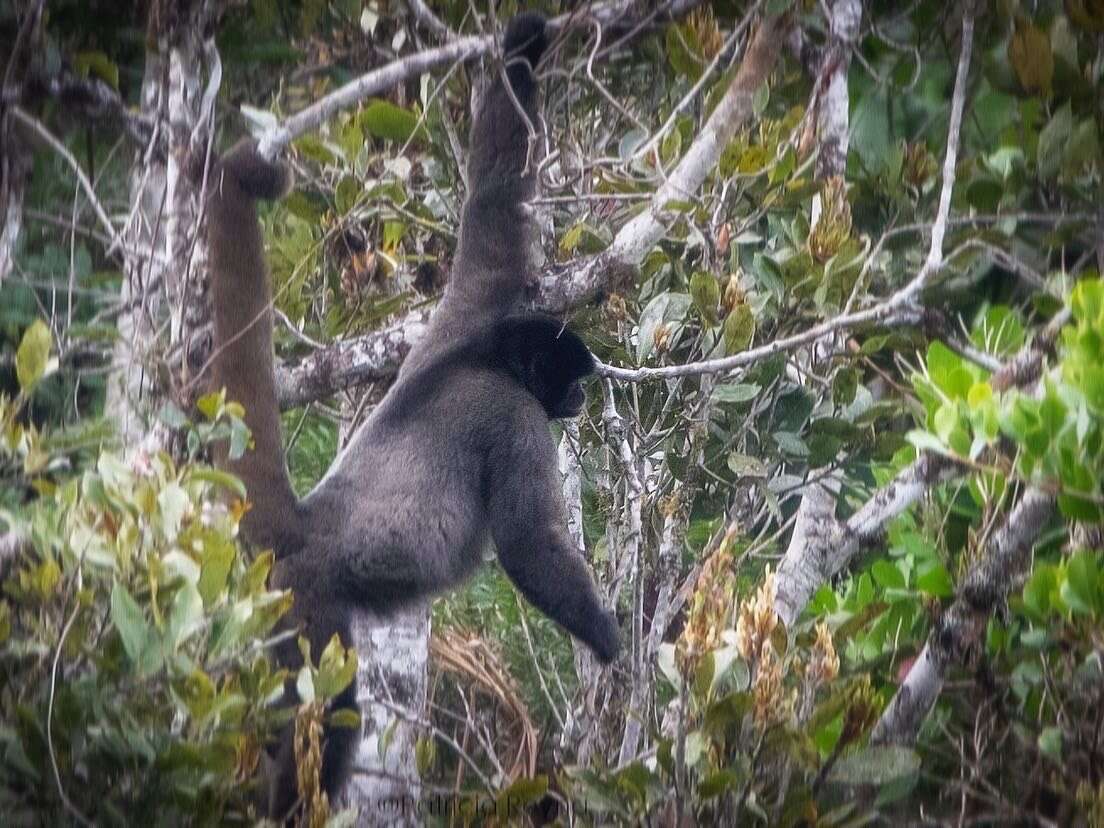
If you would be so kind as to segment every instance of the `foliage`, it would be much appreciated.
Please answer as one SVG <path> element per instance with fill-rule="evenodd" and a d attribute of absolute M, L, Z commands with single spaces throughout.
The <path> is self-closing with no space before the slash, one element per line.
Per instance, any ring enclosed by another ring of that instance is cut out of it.
<path fill-rule="evenodd" d="M 1104 9 L 1097 0 L 1006 1 L 979 10 L 942 265 L 921 294 L 921 317 L 854 328 L 728 374 L 593 387 L 577 448 L 586 552 L 637 649 L 608 673 L 590 669 L 555 626 L 522 602 L 494 566 L 434 606 L 434 625 L 479 633 L 512 673 L 541 736 L 537 779 L 511 779 L 496 751 L 509 724 L 493 704 L 473 711 L 463 688 L 439 682 L 417 759 L 428 789 L 456 792 L 473 810 L 511 801 L 563 819 L 569 804 L 581 822 L 840 824 L 876 819 L 1086 823 L 1104 813 L 1099 755 L 1104 479 L 1104 308 L 1098 225 L 1104 175 Z M 0 617 L 3 794 L 15 814 L 63 814 L 57 780 L 78 812 L 110 822 L 118 812 L 243 819 L 260 741 L 291 714 L 271 706 L 280 679 L 261 650 L 288 598 L 263 586 L 270 558 L 243 556 L 236 543 L 238 483 L 203 464 L 211 440 L 247 446 L 240 409 L 217 395 L 205 398 L 195 422 L 171 406 L 160 417 L 178 436 L 170 455 L 115 450 L 101 400 L 124 266 L 97 238 L 64 158 L 39 147 L 0 321 L 5 350 L 0 515 L 32 542 L 6 577 Z M 605 363 L 656 368 L 743 353 L 883 302 L 921 271 L 941 192 L 950 100 L 961 37 L 960 6 L 926 0 L 904 5 L 866 3 L 848 74 L 848 157 L 828 178 L 817 172 L 828 67 L 806 68 L 784 48 L 778 68 L 754 99 L 754 117 L 723 149 L 700 190 L 665 204 L 666 229 L 631 278 L 613 281 L 599 303 L 573 309 L 572 323 Z M 376 331 L 430 305 L 456 249 L 465 136 L 481 68 L 460 64 L 385 91 L 292 143 L 296 191 L 262 213 L 278 308 L 277 354 L 292 362 L 323 342 Z M 691 151 L 738 68 L 747 2 L 712 2 L 605 55 L 615 31 L 586 24 L 565 35 L 545 69 L 549 161 L 541 166 L 543 250 L 553 271 L 603 252 Z M 259 0 L 230 9 L 216 37 L 224 63 L 222 106 L 239 104 L 250 125 L 271 125 L 365 71 L 439 41 L 415 15 L 376 0 Z M 870 747 L 866 735 L 1027 485 L 1055 493 L 1059 510 L 1031 545 L 1029 570 L 1011 584 L 966 664 L 955 665 L 914 749 Z M 890 522 L 843 574 L 821 585 L 791 630 L 776 623 L 769 585 L 810 481 L 838 480 L 837 518 L 850 517 L 922 451 L 954 457 L 968 469 Z M 102 80 L 138 110 L 144 34 L 111 3 L 53 2 L 38 63 Z M 46 99 L 34 108 L 86 169 L 113 216 L 125 214 L 133 159 L 117 149 L 118 127 L 70 117 L 62 101 Z M 295 490 L 305 492 L 324 472 L 339 440 L 330 400 L 284 415 Z M 775 3 L 813 46 L 823 47 L 835 3 Z M 351 660 L 335 648 L 299 680 L 322 700 L 349 675 Z M 442 24 L 465 35 L 492 24 L 463 1 L 431 3 Z M 995 382 L 993 368 L 1038 345 L 1039 375 L 1020 385 Z M 301 770 L 316 767 L 319 704 L 300 711 Z M 638 748 L 620 756 L 631 723 L 641 729 Z M 653 634 L 663 599 L 681 607 Z M 379 382 L 367 390 L 366 410 L 386 388 Z M 500 21 L 522 4 L 505 2 L 494 11 Z M 577 7 L 548 0 L 546 12 Z"/>
<path fill-rule="evenodd" d="M 0 799 L 14 824 L 83 818 L 104 824 L 127 824 L 140 820 L 217 824 L 246 821 L 264 740 L 292 712 L 275 708 L 286 674 L 271 665 L 264 646 L 293 597 L 265 586 L 273 558 L 270 551 L 251 559 L 241 553 L 236 536 L 246 494 L 237 479 L 192 459 L 178 465 L 168 454 L 131 450 L 125 457 L 106 449 L 84 470 L 58 472 L 47 437 L 16 423 L 21 406 L 55 361 L 48 329 L 38 321 L 27 330 L 16 357 L 22 391 L 17 401 L 0 400 L 4 428 L 3 463 L 22 460 L 22 474 L 40 495 L 32 503 L 2 515 L 10 531 L 24 538 L 18 557 L 5 565 L 0 612 L 0 701 L 13 714 L 0 729 Z M 296 685 L 326 700 L 350 682 L 357 663 L 333 645 L 322 654 L 319 669 L 305 668 Z M 213 439 L 247 433 L 240 418 L 214 394 L 199 405 L 211 418 L 193 425 L 180 421 L 193 454 Z"/>

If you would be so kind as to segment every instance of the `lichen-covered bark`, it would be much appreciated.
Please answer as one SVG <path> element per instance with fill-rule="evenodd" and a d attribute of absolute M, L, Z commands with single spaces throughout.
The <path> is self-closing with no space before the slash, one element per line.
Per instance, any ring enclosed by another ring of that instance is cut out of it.
<path fill-rule="evenodd" d="M 420 799 L 421 785 L 415 755 L 419 731 L 416 721 L 421 719 L 426 704 L 428 651 L 430 622 L 428 606 L 423 605 L 382 620 L 365 613 L 355 616 L 352 625 L 352 635 L 358 650 L 358 673 L 356 678 L 363 731 L 354 762 L 354 772 L 343 797 L 346 805 L 359 808 L 358 825 L 412 826 L 421 824 L 412 807 Z M 397 708 L 409 712 L 409 716 L 396 716 Z"/>
<path fill-rule="evenodd" d="M 188 383 L 200 366 L 194 361 L 207 351 L 196 340 L 204 335 L 209 323 L 209 307 L 206 300 L 205 254 L 196 244 L 200 223 L 200 192 L 181 166 L 210 136 L 211 119 L 204 116 L 204 107 L 213 106 L 213 96 L 204 97 L 203 77 L 211 68 L 212 49 L 203 39 L 214 10 L 203 3 L 181 3 L 173 15 L 151 14 L 150 38 L 158 47 L 147 51 L 141 95 L 142 118 L 153 125 L 149 146 L 136 154 L 131 180 L 131 207 L 124 233 L 123 311 L 118 320 L 119 338 L 112 352 L 113 369 L 107 392 L 107 412 L 127 444 L 147 438 L 152 418 L 169 392 L 164 376 L 158 376 L 158 367 L 166 365 L 175 375 L 169 384 L 186 394 L 199 390 Z M 156 149 L 167 134 L 168 151 L 165 157 Z M 163 255 L 137 256 L 134 251 L 163 251 Z"/>
<path fill-rule="evenodd" d="M 819 587 L 846 566 L 865 547 L 879 540 L 886 524 L 928 493 L 933 486 L 960 475 L 964 468 L 952 459 L 934 454 L 923 454 L 888 483 L 874 492 L 864 505 L 843 523 L 833 518 L 835 495 L 818 484 L 812 484 L 804 497 L 787 550 L 776 575 L 775 609 L 783 623 L 789 626 L 795 621 Z"/>
<path fill-rule="evenodd" d="M 1006 599 L 1010 589 L 1027 570 L 1030 562 L 1030 550 L 1053 510 L 1054 496 L 1033 486 L 1025 492 L 1001 528 L 992 535 L 984 551 L 960 586 L 954 603 L 933 627 L 924 648 L 871 734 L 872 743 L 912 743 L 941 691 L 946 671 L 953 664 L 962 663 L 978 643 L 992 613 Z"/>

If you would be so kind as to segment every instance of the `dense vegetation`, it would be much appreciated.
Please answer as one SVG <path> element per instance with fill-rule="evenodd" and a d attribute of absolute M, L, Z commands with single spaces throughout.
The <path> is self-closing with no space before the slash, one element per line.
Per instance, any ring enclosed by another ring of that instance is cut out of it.
<path fill-rule="evenodd" d="M 381 775 L 407 776 L 428 820 L 460 817 L 618 824 L 854 824 L 877 818 L 980 824 L 1104 825 L 1104 9 L 1100 0 L 960 2 L 691 2 L 599 4 L 539 2 L 569 22 L 545 66 L 540 213 L 547 272 L 534 303 L 565 314 L 609 370 L 590 386 L 588 412 L 557 432 L 573 530 L 621 621 L 627 655 L 606 672 L 520 599 L 495 564 L 433 606 L 425 698 L 394 682 L 369 754 Z M 325 705 L 372 655 L 333 644 L 293 678 L 307 702 L 294 711 L 274 705 L 282 680 L 264 650 L 293 596 L 267 588 L 271 551 L 244 549 L 236 533 L 249 493 L 207 460 L 213 440 L 248 450 L 240 405 L 196 387 L 209 325 L 198 198 L 180 173 L 187 153 L 226 146 L 247 129 L 263 137 L 344 83 L 381 67 L 398 67 L 383 85 L 286 141 L 296 189 L 263 215 L 279 318 L 276 334 L 290 469 L 301 493 L 318 481 L 344 438 L 380 398 L 446 280 L 464 194 L 464 138 L 489 47 L 460 37 L 496 30 L 519 5 L 341 0 L 207 4 L 31 1 L 0 9 L 5 85 L 0 114 L 0 710 L 0 808 L 14 823 L 249 822 L 266 736 L 292 716 L 312 825 L 354 819 L 316 794 L 319 729 Z M 464 46 L 422 72 L 409 61 L 448 43 Z M 403 766 L 395 756 L 406 728 L 416 761 Z"/>

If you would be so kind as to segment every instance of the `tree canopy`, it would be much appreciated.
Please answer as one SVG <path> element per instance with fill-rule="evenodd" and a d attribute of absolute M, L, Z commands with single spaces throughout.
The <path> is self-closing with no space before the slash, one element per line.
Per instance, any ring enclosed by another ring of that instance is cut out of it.
<path fill-rule="evenodd" d="M 540 71 L 544 115 L 533 137 L 543 266 L 532 304 L 568 319 L 602 363 L 581 419 L 555 426 L 573 535 L 620 620 L 626 656 L 605 671 L 517 595 L 496 564 L 432 606 L 432 623 L 410 626 L 400 648 L 383 634 L 305 654 L 297 710 L 275 705 L 284 679 L 265 648 L 294 595 L 268 588 L 271 551 L 246 549 L 237 536 L 250 493 L 208 460 L 212 442 L 250 449 L 240 404 L 196 381 L 212 355 L 201 183 L 187 173 L 248 132 L 296 172 L 293 193 L 262 213 L 275 297 L 278 383 L 292 481 L 304 494 L 387 388 L 447 283 L 465 191 L 466 134 L 481 83 L 499 69 L 498 35 L 519 4 L 408 0 L 255 0 L 245 3 L 25 0 L 0 8 L 0 338 L 0 805 L 15 823 L 252 822 L 265 739 L 294 717 L 301 787 L 311 825 L 376 820 L 368 794 L 328 803 L 316 788 L 325 701 L 356 680 L 365 706 L 361 777 L 403 779 L 408 820 L 585 824 L 857 824 L 870 819 L 989 824 L 1104 825 L 1104 148 L 1104 4 L 1101 0 L 885 3 L 837 0 L 539 2 L 556 36 Z"/>

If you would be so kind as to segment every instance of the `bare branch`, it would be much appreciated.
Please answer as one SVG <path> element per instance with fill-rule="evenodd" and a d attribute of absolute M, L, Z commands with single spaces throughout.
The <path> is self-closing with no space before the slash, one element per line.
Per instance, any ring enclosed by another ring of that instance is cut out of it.
<path fill-rule="evenodd" d="M 318 349 L 293 368 L 279 368 L 276 375 L 278 400 L 282 408 L 301 406 L 354 386 L 392 377 L 412 346 L 425 334 L 430 312 L 423 310 L 410 314 L 393 325 L 367 335 L 341 340 L 328 347 Z"/>
<path fill-rule="evenodd" d="M 474 60 L 491 52 L 496 42 L 492 34 L 458 38 L 442 46 L 411 54 L 368 72 L 322 98 L 261 136 L 258 142 L 258 152 L 268 160 L 274 159 L 290 142 L 304 134 L 314 130 L 336 113 L 349 108 L 374 95 L 378 95 L 396 85 L 444 65 Z M 622 22 L 631 15 L 636 3 L 604 3 L 590 10 L 590 15 L 601 21 Z M 662 19 L 682 14 L 699 4 L 701 0 L 678 0 L 668 4 L 665 13 L 654 17 Z M 573 14 L 564 14 L 547 21 L 550 31 L 556 33 L 574 22 Z"/>
<path fill-rule="evenodd" d="M 73 170 L 98 219 L 112 240 L 107 252 L 107 256 L 122 247 L 122 241 L 94 190 L 92 185 L 79 163 L 65 145 L 56 137 L 37 119 L 18 106 L 14 106 L 9 110 L 13 117 L 29 129 L 67 162 Z"/>

